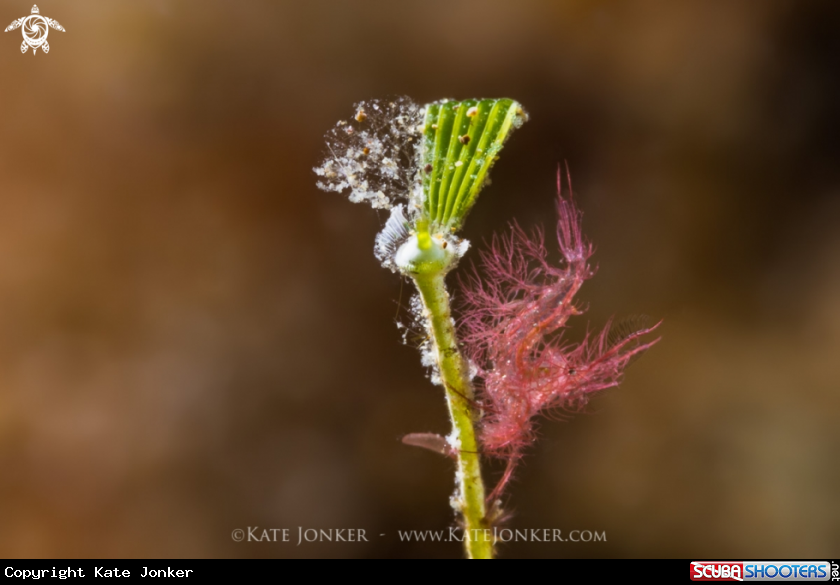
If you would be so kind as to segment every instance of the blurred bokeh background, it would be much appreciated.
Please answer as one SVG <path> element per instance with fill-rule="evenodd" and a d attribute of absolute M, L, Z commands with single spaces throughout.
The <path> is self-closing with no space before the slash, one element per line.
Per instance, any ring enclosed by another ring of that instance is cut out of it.
<path fill-rule="evenodd" d="M 606 543 L 515 543 L 501 548 L 504 557 L 828 557 L 840 550 L 840 109 L 840 5 L 836 2 L 661 2 L 434 0 L 373 1 L 43 0 L 40 12 L 64 24 L 67 33 L 50 33 L 51 53 L 19 54 L 20 32 L 0 34 L 0 520 L 0 557 L 460 557 L 458 544 L 401 544 L 395 532 L 451 526 L 452 463 L 398 442 L 402 433 L 449 430 L 440 389 L 429 384 L 414 348 L 401 345 L 394 318 L 410 292 L 372 257 L 373 237 L 384 217 L 315 188 L 311 168 L 321 160 L 324 132 L 362 99 L 405 94 L 422 103 L 445 97 L 509 96 L 524 104 L 532 118 L 509 142 L 465 231 L 476 244 L 515 217 L 525 225 L 552 225 L 555 164 L 567 159 L 600 271 L 580 295 L 592 308 L 577 326 L 641 312 L 664 320 L 662 342 L 629 369 L 625 383 L 567 422 L 546 422 L 510 492 L 511 527 L 606 530 Z M 234 543 L 230 531 L 249 527 L 365 528 L 370 543 L 309 545 Z M 30 3 L 2 0 L 0 18 L 5 23 L 30 13 Z"/>

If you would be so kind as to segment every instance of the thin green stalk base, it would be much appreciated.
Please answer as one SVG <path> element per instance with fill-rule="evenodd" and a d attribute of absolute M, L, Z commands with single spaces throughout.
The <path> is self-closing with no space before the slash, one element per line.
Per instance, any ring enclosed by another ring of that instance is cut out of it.
<path fill-rule="evenodd" d="M 464 541 L 467 557 L 473 559 L 489 559 L 493 557 L 493 542 L 485 529 L 490 528 L 486 519 L 485 492 L 481 474 L 479 453 L 474 427 L 475 415 L 472 405 L 474 394 L 468 376 L 465 362 L 460 352 L 450 308 L 449 296 L 444 283 L 445 269 L 411 274 L 422 298 L 434 343 L 434 348 L 453 426 L 453 436 L 456 449 L 458 470 L 456 477 L 459 487 L 452 504 L 462 513 L 465 533 Z"/>

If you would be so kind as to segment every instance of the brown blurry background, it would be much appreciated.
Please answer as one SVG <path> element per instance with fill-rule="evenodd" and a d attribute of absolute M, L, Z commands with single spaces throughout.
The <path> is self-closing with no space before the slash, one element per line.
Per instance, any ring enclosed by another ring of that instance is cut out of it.
<path fill-rule="evenodd" d="M 449 430 L 440 389 L 427 381 L 414 348 L 400 345 L 394 318 L 410 291 L 372 258 L 373 237 L 384 217 L 315 188 L 311 168 L 321 160 L 323 133 L 361 99 L 406 94 L 422 103 L 444 97 L 513 97 L 525 105 L 532 118 L 509 142 L 465 231 L 476 245 L 515 216 L 522 224 L 553 226 L 553 182 L 557 162 L 567 158 L 600 271 L 581 293 L 592 308 L 576 327 L 638 312 L 665 319 L 662 342 L 629 369 L 625 383 L 567 422 L 546 422 L 510 492 L 511 527 L 606 530 L 607 543 L 507 544 L 504 557 L 828 557 L 840 550 L 840 166 L 840 81 L 840 6 L 835 2 L 296 1 L 42 0 L 41 14 L 57 19 L 68 31 L 50 33 L 51 53 L 20 55 L 20 31 L 0 35 L 0 557 L 404 557 L 460 557 L 458 544 L 401 544 L 395 532 L 451 526 L 452 463 L 397 441 L 406 432 Z M 230 531 L 249 527 L 365 528 L 371 543 L 314 545 L 234 543 Z M 2 0 L 0 26 L 29 13 L 32 2 Z"/>

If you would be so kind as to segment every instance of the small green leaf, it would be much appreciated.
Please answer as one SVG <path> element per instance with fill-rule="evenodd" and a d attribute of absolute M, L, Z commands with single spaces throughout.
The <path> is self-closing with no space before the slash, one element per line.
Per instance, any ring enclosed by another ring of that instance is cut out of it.
<path fill-rule="evenodd" d="M 423 172 L 424 210 L 432 228 L 439 231 L 454 231 L 461 227 L 465 217 L 474 204 L 481 189 L 484 185 L 490 168 L 498 157 L 498 153 L 513 129 L 519 127 L 527 118 L 520 104 L 508 98 L 457 101 L 445 100 L 429 104 L 426 109 L 422 158 Z"/>

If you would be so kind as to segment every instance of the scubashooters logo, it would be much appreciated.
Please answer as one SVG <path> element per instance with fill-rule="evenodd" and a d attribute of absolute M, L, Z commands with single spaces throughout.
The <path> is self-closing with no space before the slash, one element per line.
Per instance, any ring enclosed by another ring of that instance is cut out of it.
<path fill-rule="evenodd" d="M 796 582 L 840 580 L 836 576 L 837 564 L 823 561 L 696 561 L 691 563 L 690 572 L 690 580 L 695 581 L 755 581 Z"/>
<path fill-rule="evenodd" d="M 36 4 L 33 8 L 30 15 L 13 21 L 4 31 L 7 32 L 22 28 L 23 42 L 21 45 L 21 52 L 26 53 L 29 48 L 32 48 L 33 56 L 40 47 L 44 53 L 48 53 L 50 49 L 47 39 L 50 27 L 61 32 L 65 32 L 65 30 L 57 21 L 40 15 L 39 9 Z"/>

